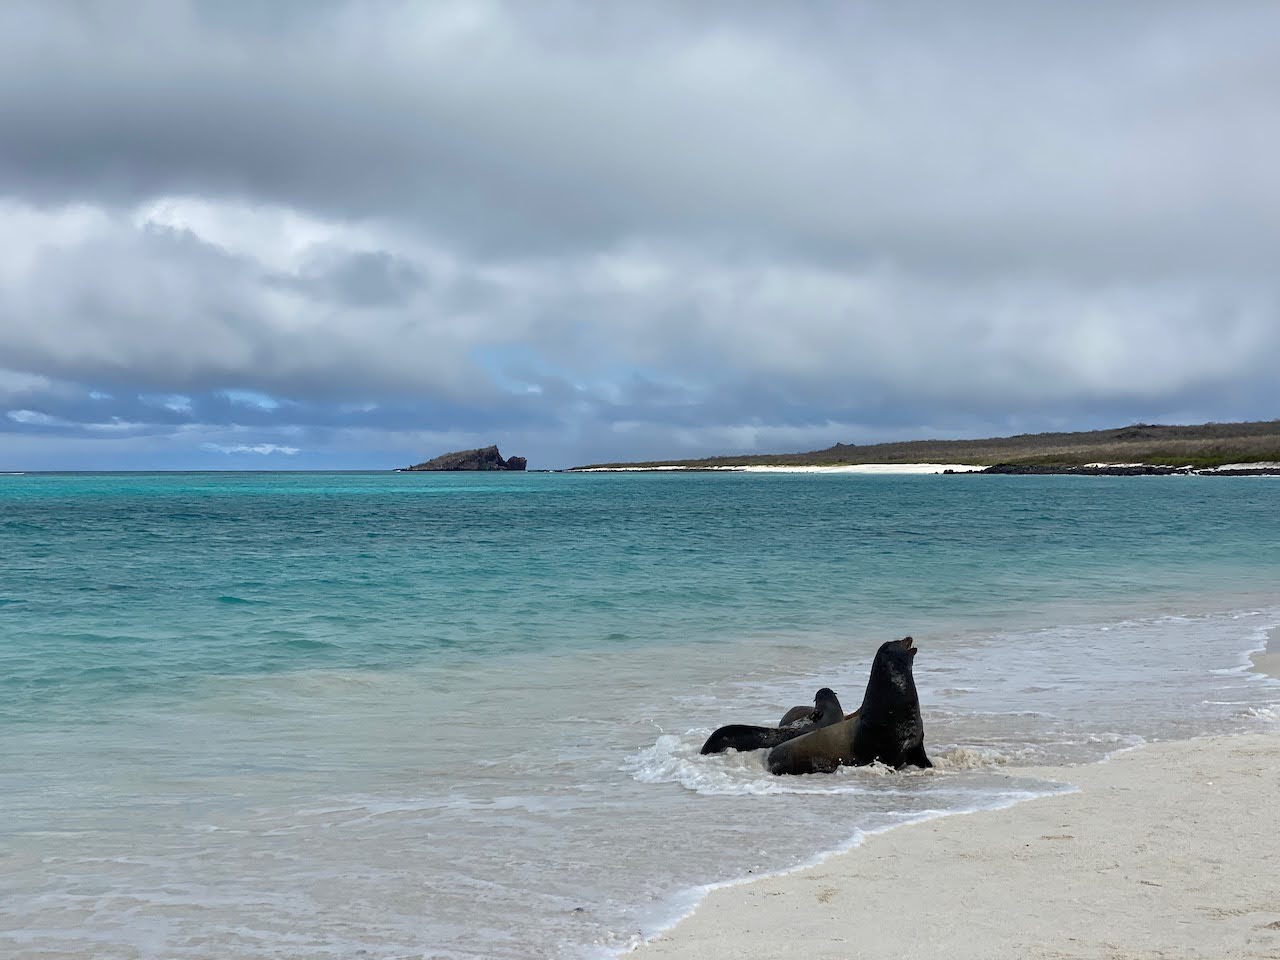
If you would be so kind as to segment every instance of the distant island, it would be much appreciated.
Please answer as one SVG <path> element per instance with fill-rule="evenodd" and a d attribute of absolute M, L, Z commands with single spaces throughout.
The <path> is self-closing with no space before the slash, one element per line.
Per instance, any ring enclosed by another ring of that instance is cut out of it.
<path fill-rule="evenodd" d="M 528 464 L 525 457 L 513 456 L 504 460 L 495 444 L 487 447 L 443 454 L 427 461 L 400 469 L 396 472 L 474 471 L 525 471 Z"/>
<path fill-rule="evenodd" d="M 860 465 L 921 464 L 961 465 L 993 473 L 1092 473 L 1145 474 L 1212 470 L 1219 473 L 1280 473 L 1280 420 L 1192 425 L 1139 424 L 1097 431 L 1028 434 L 999 438 L 967 440 L 927 440 L 860 445 L 839 443 L 827 449 L 802 453 L 720 456 L 698 459 L 595 464 L 571 468 L 575 470 L 640 469 L 720 469 L 762 467 L 834 467 Z"/>

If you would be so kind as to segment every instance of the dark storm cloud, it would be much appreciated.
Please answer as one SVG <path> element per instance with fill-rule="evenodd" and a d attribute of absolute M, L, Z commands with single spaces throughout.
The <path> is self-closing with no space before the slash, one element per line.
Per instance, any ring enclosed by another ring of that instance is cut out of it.
<path fill-rule="evenodd" d="M 1139 417 L 1272 417 L 1280 403 L 1280 287 L 1271 261 L 1280 245 L 1280 107 L 1280 11 L 1268 4 L 832 4 L 156 3 L 6 3 L 0 8 L 0 427 L 11 437 L 148 437 L 266 456 L 289 450 L 465 440 L 508 430 L 567 460 L 749 449 L 885 437 L 1057 427 Z"/>
<path fill-rule="evenodd" d="M 389 217 L 436 229 L 451 239 L 525 252 L 606 244 L 637 234 L 708 232 L 773 247 L 793 245 L 851 256 L 926 256 L 940 261 L 1077 256 L 1142 238 L 1138 261 L 1182 263 L 1188 254 L 1213 255 L 1229 235 L 1273 235 L 1277 197 L 1257 194 L 1277 154 L 1273 90 L 1280 81 L 1276 13 L 1264 5 L 1131 4 L 1080 9 L 1048 4 L 934 5 L 926 9 L 863 4 L 815 5 L 794 11 L 703 5 L 327 4 L 263 13 L 251 5 L 136 3 L 125 18 L 117 5 L 7 4 L 0 23 L 0 120 L 8 134 L 0 165 L 4 181 L 45 200 L 140 202 L 160 192 L 281 202 L 340 218 Z"/>

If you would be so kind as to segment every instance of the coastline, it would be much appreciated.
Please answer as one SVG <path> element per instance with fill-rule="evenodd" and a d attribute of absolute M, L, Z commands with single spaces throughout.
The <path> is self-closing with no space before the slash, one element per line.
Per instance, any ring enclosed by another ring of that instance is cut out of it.
<path fill-rule="evenodd" d="M 862 844 L 811 867 L 710 891 L 693 913 L 628 955 L 643 960 L 654 958 L 770 958 L 782 955 L 820 958 L 1033 958 L 1280 957 L 1280 875 L 1268 866 L 1280 860 L 1280 839 L 1267 816 L 1250 816 L 1280 789 L 1280 733 L 1261 733 L 1150 744 L 1093 765 L 1018 770 L 1077 788 L 1001 809 L 941 817 L 868 837 Z"/>
<path fill-rule="evenodd" d="M 1280 626 L 1269 631 L 1266 646 L 1261 650 L 1250 654 L 1251 667 L 1254 671 L 1269 676 L 1274 679 L 1280 680 Z"/>
<path fill-rule="evenodd" d="M 1213 467 L 1170 466 L 1140 463 L 1092 463 L 1081 465 L 1023 465 L 1001 464 L 986 466 L 971 464 L 920 462 L 868 463 L 828 465 L 806 464 L 724 464 L 701 466 L 670 464 L 627 466 L 574 467 L 563 472 L 570 473 L 720 473 L 912 475 L 949 474 L 1017 475 L 1140 476 L 1212 476 L 1227 477 L 1280 476 L 1280 462 L 1266 461 L 1253 463 L 1234 463 Z"/>
<path fill-rule="evenodd" d="M 823 474 L 865 474 L 902 475 L 983 472 L 984 467 L 966 464 L 920 463 L 868 463 L 862 464 L 824 465 L 765 465 L 749 464 L 696 467 L 677 465 L 601 467 L 574 468 L 565 472 L 578 473 L 625 473 L 648 472 L 710 473 L 721 472 L 748 473 Z"/>

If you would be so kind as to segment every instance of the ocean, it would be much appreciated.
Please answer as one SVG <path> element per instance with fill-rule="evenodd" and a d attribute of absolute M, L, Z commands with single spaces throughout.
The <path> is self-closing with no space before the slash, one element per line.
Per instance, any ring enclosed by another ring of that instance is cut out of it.
<path fill-rule="evenodd" d="M 1280 481 L 1271 478 L 621 474 L 220 473 L 0 475 L 0 956 L 33 958 L 450 958 L 611 958 L 688 912 L 708 887 L 793 868 L 894 825 L 1069 789 L 1030 775 L 1032 765 L 1090 763 L 1147 741 L 1280 728 L 1280 684 L 1248 669 L 1248 657 L 1280 623 Z M 933 771 L 844 770 L 829 776 L 771 778 L 759 752 L 702 758 L 696 751 L 712 728 L 728 722 L 769 723 L 825 685 L 856 709 L 878 644 L 909 633 L 921 648 L 914 664 Z"/>

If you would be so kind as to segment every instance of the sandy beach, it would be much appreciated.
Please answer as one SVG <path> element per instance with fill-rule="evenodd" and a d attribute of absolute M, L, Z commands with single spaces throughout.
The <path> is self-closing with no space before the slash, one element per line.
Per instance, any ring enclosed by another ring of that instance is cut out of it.
<path fill-rule="evenodd" d="M 828 465 L 802 465 L 719 464 L 712 466 L 656 465 L 650 466 L 582 467 L 574 468 L 568 472 L 580 473 L 717 472 L 772 474 L 851 474 L 874 475 L 922 475 L 952 473 L 977 473 L 986 470 L 984 466 L 969 464 L 922 462 L 918 463 L 895 462 Z M 1235 463 L 1208 468 L 1194 469 L 1189 466 L 1177 468 L 1181 471 L 1204 475 L 1219 475 L 1240 472 L 1280 473 L 1280 462 L 1261 462 Z M 1092 462 L 1083 467 L 1103 470 L 1121 470 L 1129 468 L 1152 468 L 1153 465 L 1139 462 Z M 1052 468 L 1049 472 L 1072 473 L 1077 467 Z M 1172 468 L 1156 467 L 1156 469 L 1172 472 Z"/>
<path fill-rule="evenodd" d="M 838 474 L 903 475 L 938 474 L 946 472 L 960 473 L 979 472 L 984 469 L 981 465 L 929 463 L 867 463 L 829 466 L 803 465 L 747 465 L 715 467 L 711 469 L 755 473 L 815 473 Z"/>
<path fill-rule="evenodd" d="M 1271 804 L 1280 791 L 1280 734 L 1257 734 L 1151 744 L 1094 765 L 1025 771 L 1078 788 L 1075 792 L 1025 802 L 1008 809 L 945 817 L 875 835 L 851 851 L 804 870 L 712 891 L 692 915 L 636 951 L 637 960 L 664 958 L 852 958 L 1015 960 L 1202 958 L 1280 958 L 1280 838 Z"/>
<path fill-rule="evenodd" d="M 821 465 L 758 465 L 754 464 L 722 465 L 707 467 L 689 467 L 677 465 L 665 465 L 641 467 L 622 466 L 618 467 L 589 467 L 575 468 L 569 472 L 584 473 L 670 472 L 732 472 L 778 474 L 843 474 L 908 475 L 981 472 L 985 467 L 967 464 L 925 463 L 866 463 L 862 464 Z"/>

